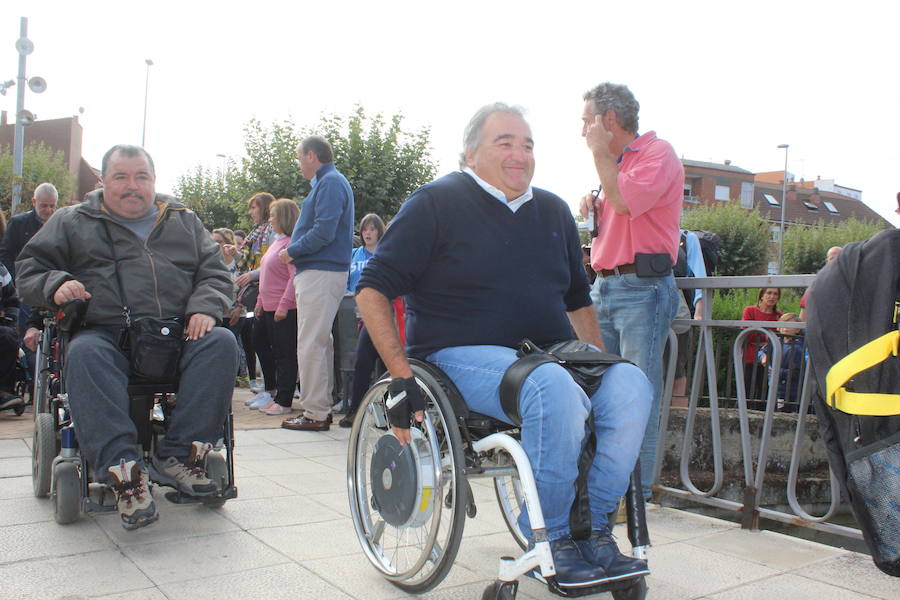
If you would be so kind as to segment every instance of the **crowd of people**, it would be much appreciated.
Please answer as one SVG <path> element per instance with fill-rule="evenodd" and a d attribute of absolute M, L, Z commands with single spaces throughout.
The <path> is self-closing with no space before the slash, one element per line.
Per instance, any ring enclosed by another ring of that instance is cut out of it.
<path fill-rule="evenodd" d="M 122 524 L 130 530 L 156 521 L 157 511 L 146 489 L 148 472 L 194 495 L 210 492 L 201 466 L 236 382 L 246 381 L 254 392 L 247 409 L 281 418 L 284 429 L 327 432 L 333 422 L 334 350 L 331 330 L 342 297 L 354 294 L 361 317 L 349 412 L 338 425 L 349 428 L 380 358 L 391 377 L 388 419 L 399 442 L 410 441 L 409 427 L 422 418 L 423 401 L 407 357 L 428 359 L 448 375 L 474 410 L 508 422 L 497 391 L 505 370 L 518 359 L 516 348 L 526 338 L 541 346 L 576 339 L 630 361 L 611 365 L 594 388 L 582 389 L 558 363 L 539 366 L 522 386 L 519 404 L 523 447 L 532 464 L 560 585 L 579 587 L 647 573 L 646 561 L 621 556 L 611 538 L 606 516 L 617 507 L 638 457 L 643 465 L 642 493 L 649 498 L 659 424 L 663 349 L 681 300 L 671 271 L 678 258 L 684 172 L 674 148 L 651 131 L 638 133 L 638 102 L 626 86 L 603 82 L 583 95 L 582 131 L 601 185 L 584 196 L 580 209 L 594 230 L 588 261 L 596 278 L 589 284 L 577 228 L 568 205 L 553 193 L 532 186 L 535 140 L 521 109 L 498 102 L 481 108 L 465 129 L 459 169 L 415 191 L 387 227 L 379 215 L 367 214 L 355 225 L 353 190 L 335 165 L 331 145 L 319 136 L 305 137 L 297 147 L 297 166 L 312 186 L 300 209 L 296 201 L 256 192 L 246 203 L 253 226 L 246 234 L 223 227 L 204 229 L 197 216 L 171 197 L 154 192 L 155 172 L 150 154 L 136 146 L 115 146 L 103 157 L 102 188 L 50 219 L 50 186 L 36 189 L 33 212 L 13 218 L 0 252 L 10 274 L 0 273 L 0 281 L 17 284 L 27 306 L 57 307 L 72 299 L 91 299 L 84 325 L 71 342 L 69 390 L 77 435 L 95 470 L 117 490 Z M 134 450 L 135 433 L 123 401 L 128 380 L 128 354 L 117 342 L 125 303 L 133 316 L 178 317 L 185 320 L 185 349 L 181 357 L 177 415 L 150 466 Z M 588 540 L 572 540 L 568 519 L 586 424 L 596 433 L 596 452 L 588 479 L 592 534 Z M 778 289 L 764 289 L 744 319 L 778 321 Z M 11 403 L 0 368 L 0 402 Z M 21 325 L 27 346 L 39 335 Z M 198 411 L 200 399 L 213 403 L 215 410 Z M 4 305 L 5 316 L 16 319 L 15 305 Z M 747 355 L 755 357 L 761 344 L 756 340 Z"/>

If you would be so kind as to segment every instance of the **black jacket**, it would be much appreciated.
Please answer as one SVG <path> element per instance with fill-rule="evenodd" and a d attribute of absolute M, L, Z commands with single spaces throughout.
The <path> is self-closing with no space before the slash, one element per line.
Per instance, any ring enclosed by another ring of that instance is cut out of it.
<path fill-rule="evenodd" d="M 15 261 L 22 249 L 35 233 L 41 229 L 43 223 L 37 216 L 34 210 L 15 216 L 10 221 L 5 235 L 0 243 L 0 260 L 15 280 Z"/>

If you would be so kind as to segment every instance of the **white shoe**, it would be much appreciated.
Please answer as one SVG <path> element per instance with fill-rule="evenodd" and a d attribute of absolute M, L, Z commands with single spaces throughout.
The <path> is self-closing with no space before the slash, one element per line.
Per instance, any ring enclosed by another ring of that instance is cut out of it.
<path fill-rule="evenodd" d="M 260 380 L 256 379 L 252 379 L 249 383 L 249 388 L 253 393 L 258 394 L 264 391 L 264 382 Z"/>
<path fill-rule="evenodd" d="M 252 402 L 248 406 L 250 409 L 257 410 L 266 405 L 274 401 L 274 400 L 270 393 L 266 391 L 262 391 L 254 397 Z"/>

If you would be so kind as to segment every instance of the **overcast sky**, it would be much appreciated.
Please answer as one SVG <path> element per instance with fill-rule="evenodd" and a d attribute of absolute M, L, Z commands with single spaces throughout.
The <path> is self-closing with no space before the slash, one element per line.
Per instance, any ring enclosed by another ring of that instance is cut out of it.
<path fill-rule="evenodd" d="M 292 117 L 300 125 L 314 125 L 322 113 L 347 114 L 359 103 L 369 112 L 404 113 L 408 127 L 431 127 L 434 157 L 442 174 L 456 168 L 463 127 L 477 107 L 498 100 L 526 107 L 536 143 L 535 185 L 554 191 L 573 204 L 597 182 L 589 154 L 580 135 L 583 92 L 605 80 L 628 84 L 641 104 L 640 131 L 654 130 L 684 158 L 731 163 L 754 172 L 783 169 L 785 152 L 775 146 L 790 143 L 788 170 L 799 179 L 835 179 L 838 184 L 862 190 L 865 202 L 897 226 L 896 195 L 900 188 L 900 148 L 894 139 L 900 119 L 900 79 L 896 74 L 898 51 L 895 14 L 887 2 L 670 2 L 603 2 L 381 1 L 272 2 L 263 0 L 247 3 L 192 1 L 121 2 L 33 0 L 7 4 L 0 20 L 0 79 L 13 79 L 17 75 L 19 16 L 26 16 L 34 51 L 28 58 L 28 76 L 42 75 L 49 84 L 44 94 L 26 93 L 26 107 L 43 120 L 81 114 L 84 156 L 94 167 L 111 144 L 141 142 L 147 57 L 155 63 L 150 69 L 146 145 L 157 165 L 158 191 L 170 191 L 176 179 L 199 163 L 216 168 L 217 154 L 242 155 L 242 126 L 252 117 L 268 122 Z M 15 88 L 0 98 L 0 109 L 15 112 Z"/>

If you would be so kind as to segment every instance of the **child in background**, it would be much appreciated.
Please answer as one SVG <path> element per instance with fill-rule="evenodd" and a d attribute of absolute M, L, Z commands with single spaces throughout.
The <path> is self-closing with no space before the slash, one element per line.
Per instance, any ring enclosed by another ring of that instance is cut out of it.
<path fill-rule="evenodd" d="M 800 386 L 803 374 L 803 366 L 806 354 L 805 341 L 802 329 L 790 327 L 781 327 L 776 330 L 782 338 L 782 357 L 778 381 L 777 409 L 786 412 L 797 412 L 800 399 Z M 794 313 L 784 313 L 777 321 L 787 323 L 800 321 L 798 314 Z M 760 364 L 767 365 L 769 359 L 765 352 L 765 348 L 760 348 L 759 353 Z"/>

